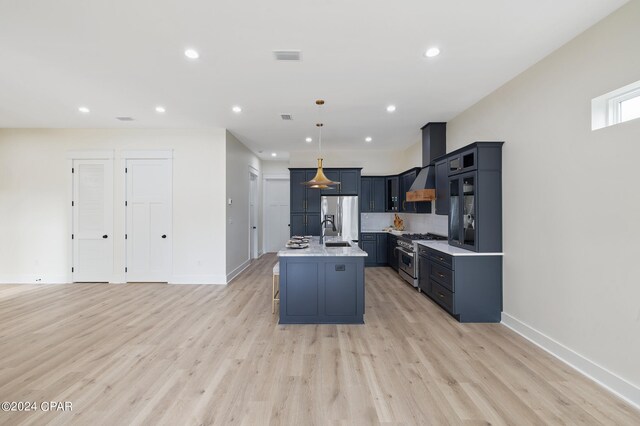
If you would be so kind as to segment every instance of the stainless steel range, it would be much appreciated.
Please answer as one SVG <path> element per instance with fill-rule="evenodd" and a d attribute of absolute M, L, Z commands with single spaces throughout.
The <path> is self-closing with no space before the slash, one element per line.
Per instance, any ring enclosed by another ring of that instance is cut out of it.
<path fill-rule="evenodd" d="M 425 240 L 447 240 L 448 237 L 434 234 L 429 233 L 425 234 L 404 234 L 398 237 L 397 244 L 395 250 L 398 251 L 399 257 L 398 261 L 399 273 L 402 278 L 420 291 L 418 286 L 419 272 L 417 258 L 417 247 L 418 241 Z"/>

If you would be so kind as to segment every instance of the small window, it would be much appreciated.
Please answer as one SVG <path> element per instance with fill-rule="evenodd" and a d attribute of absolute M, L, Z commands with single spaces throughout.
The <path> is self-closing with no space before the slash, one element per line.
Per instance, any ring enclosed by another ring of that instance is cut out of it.
<path fill-rule="evenodd" d="M 595 130 L 635 119 L 640 118 L 640 81 L 631 84 L 596 98 L 592 99 L 592 130 Z"/>

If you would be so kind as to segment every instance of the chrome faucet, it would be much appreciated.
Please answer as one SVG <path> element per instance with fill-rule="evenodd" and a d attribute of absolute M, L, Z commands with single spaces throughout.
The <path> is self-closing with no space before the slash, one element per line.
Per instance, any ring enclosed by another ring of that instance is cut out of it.
<path fill-rule="evenodd" d="M 320 241 L 319 239 L 320 244 L 323 244 L 324 240 L 324 236 L 326 227 L 324 225 L 327 223 L 331 223 L 333 232 L 337 231 L 336 227 L 334 223 L 333 219 L 325 217 L 325 218 L 321 223 L 321 230 Z"/>

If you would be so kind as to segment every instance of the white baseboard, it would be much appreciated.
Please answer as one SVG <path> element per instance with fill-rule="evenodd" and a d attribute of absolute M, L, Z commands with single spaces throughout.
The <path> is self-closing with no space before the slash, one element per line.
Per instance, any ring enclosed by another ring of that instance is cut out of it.
<path fill-rule="evenodd" d="M 640 387 L 629 382 L 551 338 L 508 314 L 503 312 L 501 323 L 549 353 L 578 371 L 634 406 L 640 410 Z"/>
<path fill-rule="evenodd" d="M 45 275 L 29 274 L 27 275 L 10 275 L 0 276 L 0 284 L 64 284 L 71 283 L 71 275 L 53 275 L 49 276 Z"/>
<path fill-rule="evenodd" d="M 226 283 L 229 283 L 231 281 L 238 275 L 243 271 L 250 265 L 251 259 L 248 259 L 245 261 L 240 265 L 232 271 L 229 273 L 227 275 Z"/>
<path fill-rule="evenodd" d="M 172 278 L 169 282 L 169 284 L 203 284 L 222 285 L 226 285 L 226 278 L 224 275 L 214 274 L 190 274 L 176 275 L 174 274 Z"/>

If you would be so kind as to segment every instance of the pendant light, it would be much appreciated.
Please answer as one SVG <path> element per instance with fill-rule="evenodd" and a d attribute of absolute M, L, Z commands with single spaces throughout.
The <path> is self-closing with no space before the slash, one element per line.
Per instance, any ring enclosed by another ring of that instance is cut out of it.
<path fill-rule="evenodd" d="M 319 140 L 318 163 L 316 175 L 309 181 L 302 183 L 310 188 L 317 189 L 334 189 L 333 187 L 340 184 L 340 182 L 331 181 L 331 180 L 327 178 L 323 171 L 323 160 L 321 152 L 322 144 L 322 131 L 323 123 L 320 122 L 315 125 L 317 126 L 319 135 L 318 140 Z M 315 105 L 318 105 L 320 115 L 321 108 L 324 104 L 324 100 L 317 100 Z"/>

